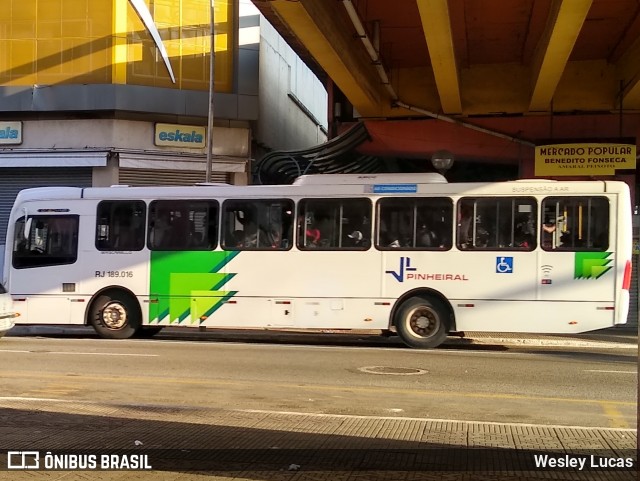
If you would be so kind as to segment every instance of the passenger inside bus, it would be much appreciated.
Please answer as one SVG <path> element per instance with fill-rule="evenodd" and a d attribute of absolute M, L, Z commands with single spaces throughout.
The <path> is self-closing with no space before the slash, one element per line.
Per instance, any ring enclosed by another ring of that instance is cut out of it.
<path fill-rule="evenodd" d="M 387 223 L 381 220 L 380 225 L 381 233 L 380 231 L 381 244 L 392 248 L 409 247 L 413 247 L 413 236 L 411 232 L 411 219 L 405 217 L 401 224 L 398 227 L 397 223 L 389 223 L 395 226 L 391 229 L 387 228 Z"/>
<path fill-rule="evenodd" d="M 186 249 L 190 244 L 192 235 L 194 230 L 191 225 L 189 220 L 187 211 L 184 209 L 179 209 L 172 212 L 171 222 L 168 230 L 163 240 L 164 247 L 175 249 Z"/>
<path fill-rule="evenodd" d="M 307 227 L 305 232 L 306 246 L 309 247 L 315 247 L 319 246 L 321 238 L 321 231 L 316 227 L 311 225 Z"/>
<path fill-rule="evenodd" d="M 542 247 L 548 249 L 554 249 L 559 247 L 560 243 L 559 238 L 556 231 L 558 229 L 555 218 L 548 218 L 542 226 Z"/>
<path fill-rule="evenodd" d="M 133 218 L 133 211 L 129 207 L 119 206 L 115 208 L 113 219 L 114 244 L 114 249 L 124 251 L 135 249 L 136 239 L 135 237 L 137 229 L 135 229 Z"/>
<path fill-rule="evenodd" d="M 542 225 L 542 245 L 548 249 L 565 249 L 575 247 L 582 247 L 584 243 L 583 239 L 574 238 L 567 226 L 566 222 L 559 218 L 560 224 L 559 226 L 555 219 L 550 219 Z"/>
<path fill-rule="evenodd" d="M 451 238 L 451 221 L 447 222 L 440 220 L 436 221 L 433 229 L 435 234 L 437 245 L 440 248 L 450 248 L 452 239 Z"/>
<path fill-rule="evenodd" d="M 347 235 L 347 238 L 344 243 L 344 247 L 369 247 L 369 240 L 364 237 L 363 233 L 359 230 L 356 230 Z"/>
<path fill-rule="evenodd" d="M 419 228 L 417 232 L 417 240 L 416 247 L 435 247 L 439 246 L 439 242 L 436 238 L 435 232 L 430 229 L 423 223 Z"/>
<path fill-rule="evenodd" d="M 311 219 L 303 214 L 298 215 L 298 232 L 300 237 L 304 236 L 304 247 L 316 247 L 320 246 L 320 239 L 322 238 L 322 234 L 318 228 L 312 224 Z"/>
<path fill-rule="evenodd" d="M 277 226 L 274 226 L 270 228 L 265 228 L 261 227 L 259 235 L 259 247 L 268 248 L 280 248 L 282 239 L 281 227 Z"/>
<path fill-rule="evenodd" d="M 459 209 L 458 214 L 458 242 L 460 247 L 464 249 L 473 244 L 471 233 L 471 228 L 473 219 L 472 208 L 468 205 L 462 204 Z"/>
<path fill-rule="evenodd" d="M 151 225 L 150 236 L 150 242 L 153 248 L 162 248 L 166 246 L 168 233 L 171 225 L 171 213 L 167 208 L 160 206 L 157 211 L 155 217 Z"/>
<path fill-rule="evenodd" d="M 230 241 L 228 244 L 229 247 L 244 247 L 245 243 L 245 234 L 243 230 L 241 230 L 237 229 L 232 232 L 230 237 Z"/>

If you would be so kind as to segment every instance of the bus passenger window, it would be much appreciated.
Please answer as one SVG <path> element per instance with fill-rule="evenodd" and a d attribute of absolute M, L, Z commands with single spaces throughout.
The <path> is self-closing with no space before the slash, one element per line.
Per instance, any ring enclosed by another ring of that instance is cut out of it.
<path fill-rule="evenodd" d="M 96 248 L 101 251 L 138 251 L 143 249 L 144 244 L 146 205 L 143 201 L 103 201 L 98 204 L 97 210 L 96 239 Z"/>
<path fill-rule="evenodd" d="M 217 244 L 218 203 L 214 201 L 192 200 L 163 200 L 151 202 L 149 209 L 148 245 L 151 250 L 178 251 L 211 250 L 215 248 Z"/>
<path fill-rule="evenodd" d="M 297 224 L 298 236 L 297 245 L 300 250 L 316 249 L 321 250 L 368 250 L 371 244 L 371 203 L 369 199 L 359 198 L 346 198 L 342 199 L 328 198 L 314 198 L 312 199 L 302 199 L 298 205 Z"/>
<path fill-rule="evenodd" d="M 561 197 L 548 197 L 543 200 L 542 205 L 541 245 L 544 250 L 579 251 L 606 251 L 609 246 L 609 202 L 605 197 L 565 196 Z"/>
<path fill-rule="evenodd" d="M 379 200 L 377 206 L 377 233 L 376 247 L 382 250 L 391 249 L 414 250 L 446 250 L 451 248 L 451 235 L 453 219 L 453 203 L 451 199 L 440 197 L 432 197 L 428 198 L 384 198 Z"/>
<path fill-rule="evenodd" d="M 222 209 L 223 240 L 222 245 L 225 250 L 286 250 L 290 248 L 293 235 L 293 201 L 286 199 L 235 199 L 224 201 Z"/>
<path fill-rule="evenodd" d="M 478 249 L 495 251 L 512 250 L 533 251 L 536 246 L 536 228 L 537 204 L 535 199 L 527 197 L 491 198 L 484 198 L 480 197 L 472 198 L 462 198 L 458 203 L 457 245 L 460 250 L 474 250 Z"/>

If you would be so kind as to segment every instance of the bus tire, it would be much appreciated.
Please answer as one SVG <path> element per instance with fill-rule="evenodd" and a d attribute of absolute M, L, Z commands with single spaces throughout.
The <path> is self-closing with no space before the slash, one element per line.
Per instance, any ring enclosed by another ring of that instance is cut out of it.
<path fill-rule="evenodd" d="M 91 305 L 90 314 L 90 322 L 100 337 L 108 339 L 127 339 L 133 337 L 140 328 L 141 320 L 141 315 L 139 306 L 134 298 L 130 295 L 122 291 L 107 291 L 96 298 Z"/>
<path fill-rule="evenodd" d="M 403 342 L 410 347 L 424 349 L 434 348 L 440 345 L 448 335 L 450 311 L 440 300 L 434 298 L 412 297 L 402 303 L 395 316 L 395 324 L 397 333 Z"/>

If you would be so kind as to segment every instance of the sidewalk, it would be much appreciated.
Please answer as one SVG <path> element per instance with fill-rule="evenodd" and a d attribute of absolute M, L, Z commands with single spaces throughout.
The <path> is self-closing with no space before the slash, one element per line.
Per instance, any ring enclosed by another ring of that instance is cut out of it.
<path fill-rule="evenodd" d="M 469 332 L 465 332 L 465 338 L 471 339 L 474 344 L 496 344 L 529 346 L 590 347 L 607 349 L 638 349 L 638 326 L 620 326 L 578 334 L 548 334 Z"/>
<path fill-rule="evenodd" d="M 492 481 L 538 480 L 542 479 L 623 481 L 637 479 L 637 432 L 630 429 L 590 428 L 412 418 L 295 413 L 248 410 L 228 410 L 181 406 L 137 405 L 45 400 L 0 399 L 0 465 L 6 465 L 7 450 L 38 451 L 40 459 L 65 453 L 100 458 L 105 454 L 121 456 L 146 455 L 150 471 L 93 471 L 89 473 L 69 473 L 64 471 L 0 471 L 0 478 L 14 481 L 76 479 L 123 481 L 155 479 L 189 481 L 208 479 L 222 480 L 289 481 L 433 481 L 437 480 Z M 542 467 L 539 461 L 550 458 L 571 464 Z"/>

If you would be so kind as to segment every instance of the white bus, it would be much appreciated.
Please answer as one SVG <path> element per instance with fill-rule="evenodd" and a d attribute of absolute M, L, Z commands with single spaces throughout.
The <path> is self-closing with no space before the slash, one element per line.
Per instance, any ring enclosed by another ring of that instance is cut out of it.
<path fill-rule="evenodd" d="M 165 326 L 320 329 L 395 331 L 408 346 L 427 349 L 439 345 L 449 333 L 469 331 L 576 333 L 625 324 L 629 304 L 632 246 L 630 193 L 627 184 L 610 181 L 575 181 L 525 180 L 494 183 L 449 183 L 439 174 L 302 175 L 292 186 L 203 185 L 183 187 L 36 188 L 20 192 L 10 215 L 3 278 L 18 308 L 20 324 L 91 324 L 102 338 L 122 338 L 154 334 Z"/>

